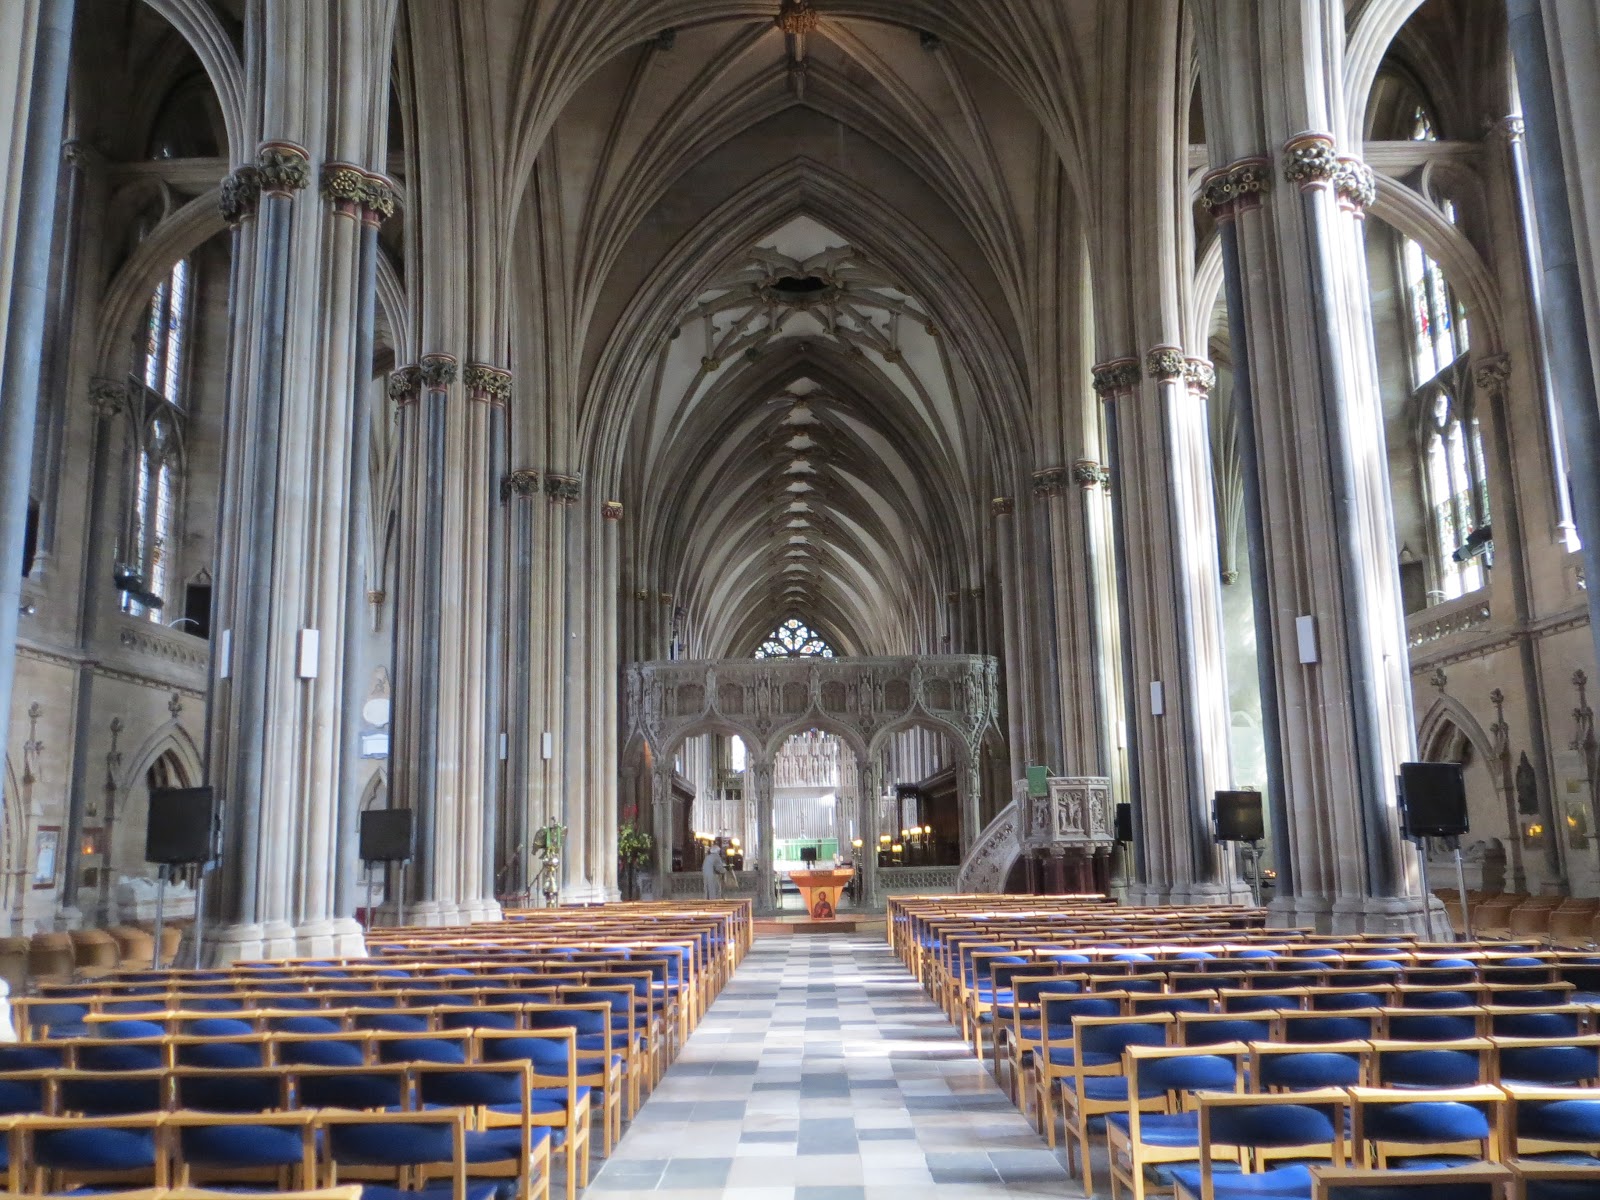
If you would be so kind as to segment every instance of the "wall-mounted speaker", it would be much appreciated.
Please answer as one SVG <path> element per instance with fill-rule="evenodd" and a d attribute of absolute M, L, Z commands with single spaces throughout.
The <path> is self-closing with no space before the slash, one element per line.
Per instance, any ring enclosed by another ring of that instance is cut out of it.
<path fill-rule="evenodd" d="M 1220 790 L 1215 793 L 1214 822 L 1216 840 L 1223 842 L 1260 842 L 1265 836 L 1261 792 L 1249 790 Z"/>
<path fill-rule="evenodd" d="M 1469 831 L 1463 767 L 1458 763 L 1410 762 L 1400 764 L 1400 800 L 1404 836 L 1409 838 L 1461 836 Z"/>
<path fill-rule="evenodd" d="M 1130 843 L 1134 840 L 1131 808 L 1131 804 L 1127 802 L 1121 802 L 1116 805 L 1115 812 L 1115 837 L 1118 842 L 1125 843 Z"/>
<path fill-rule="evenodd" d="M 146 837 L 145 858 L 147 862 L 173 865 L 211 862 L 215 855 L 213 788 L 208 787 L 153 789 L 150 793 Z"/>

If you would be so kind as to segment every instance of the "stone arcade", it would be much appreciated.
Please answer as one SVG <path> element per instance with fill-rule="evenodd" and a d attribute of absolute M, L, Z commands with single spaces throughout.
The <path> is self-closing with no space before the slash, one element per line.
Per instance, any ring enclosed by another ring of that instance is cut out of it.
<path fill-rule="evenodd" d="M 417 820 L 406 913 L 424 925 L 488 921 L 534 889 L 536 831 L 565 826 L 559 896 L 571 904 L 619 896 L 618 832 L 629 822 L 656 839 L 643 873 L 665 890 L 710 838 L 747 852 L 765 906 L 777 857 L 809 838 L 861 861 L 869 906 L 898 890 L 974 885 L 1062 890 L 1104 880 L 1137 903 L 1236 902 L 1248 881 L 1209 829 L 1216 789 L 1263 791 L 1273 919 L 1343 932 L 1422 927 L 1420 863 L 1397 825 L 1395 765 L 1417 757 L 1465 764 L 1474 886 L 1540 895 L 1600 895 L 1600 746 L 1591 709 L 1600 495 L 1595 333 L 1600 325 L 1600 10 L 1585 0 L 5 0 L 0 5 L 0 561 L 0 709 L 8 714 L 0 827 L 0 933 L 107 927 L 147 916 L 146 809 L 151 788 L 210 785 L 219 799 L 222 857 L 205 884 L 210 959 L 359 953 L 366 882 L 355 832 L 363 809 L 407 807 Z M 1131 804 L 1133 843 L 1113 854 L 1111 813 Z M 1018 784 L 1038 764 L 1053 777 L 1042 800 Z"/>

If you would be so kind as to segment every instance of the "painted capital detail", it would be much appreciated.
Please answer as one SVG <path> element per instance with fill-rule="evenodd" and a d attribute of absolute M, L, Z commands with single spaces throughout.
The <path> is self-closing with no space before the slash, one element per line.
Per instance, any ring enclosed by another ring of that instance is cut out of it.
<path fill-rule="evenodd" d="M 1216 373 L 1212 363 L 1204 359 L 1193 357 L 1184 358 L 1182 374 L 1185 382 L 1192 392 L 1202 396 L 1207 395 L 1214 389 L 1216 382 Z"/>
<path fill-rule="evenodd" d="M 1366 210 L 1376 199 L 1377 191 L 1375 174 L 1369 165 L 1358 159 L 1342 155 L 1338 160 L 1333 183 L 1341 208 L 1358 216 L 1363 216 Z"/>
<path fill-rule="evenodd" d="M 788 36 L 800 36 L 814 32 L 818 28 L 820 21 L 819 14 L 811 7 L 810 0 L 782 0 L 779 14 L 773 23 Z"/>
<path fill-rule="evenodd" d="M 506 405 L 510 396 L 513 376 L 510 372 L 482 364 L 473 363 L 466 366 L 463 375 L 463 383 L 467 390 L 469 399 L 498 406 Z"/>
<path fill-rule="evenodd" d="M 458 362 L 454 356 L 446 354 L 431 354 L 423 356 L 419 361 L 418 368 L 421 384 L 428 392 L 445 392 L 458 378 Z"/>
<path fill-rule="evenodd" d="M 1043 469 L 1033 472 L 1033 489 L 1036 496 L 1046 498 L 1060 495 L 1068 488 L 1070 481 L 1070 473 L 1067 467 L 1057 466 Z"/>
<path fill-rule="evenodd" d="M 602 518 L 609 522 L 617 522 L 622 520 L 624 509 L 622 502 L 614 500 L 602 502 L 601 511 Z"/>
<path fill-rule="evenodd" d="M 323 165 L 321 177 L 321 190 L 336 214 L 361 219 L 364 223 L 377 226 L 392 216 L 397 206 L 397 192 L 388 180 L 348 163 L 330 162 Z"/>
<path fill-rule="evenodd" d="M 1130 392 L 1136 387 L 1142 378 L 1142 373 L 1138 359 L 1124 358 L 1109 361 L 1092 368 L 1092 386 L 1103 400 L 1113 399 L 1119 394 Z"/>
<path fill-rule="evenodd" d="M 311 166 L 308 152 L 297 144 L 283 141 L 262 143 L 258 151 L 256 163 L 262 193 L 286 197 L 307 187 L 311 180 Z"/>
<path fill-rule="evenodd" d="M 1147 353 L 1145 365 L 1148 375 L 1158 382 L 1170 382 L 1184 377 L 1186 359 L 1180 348 L 1170 346 L 1158 346 Z"/>
<path fill-rule="evenodd" d="M 1503 394 L 1508 383 L 1511 371 L 1508 355 L 1500 354 L 1483 360 L 1473 366 L 1472 375 L 1474 387 L 1488 396 L 1497 397 Z"/>
<path fill-rule="evenodd" d="M 1283 149 L 1283 169 L 1286 180 L 1304 190 L 1331 185 L 1340 171 L 1340 160 L 1335 151 L 1333 139 L 1329 135 L 1318 133 L 1305 133 L 1292 138 Z"/>
<path fill-rule="evenodd" d="M 415 365 L 409 365 L 398 369 L 390 374 L 388 381 L 388 396 L 395 404 L 404 405 L 415 402 L 419 397 L 421 385 L 421 369 Z"/>
<path fill-rule="evenodd" d="M 1072 478 L 1080 489 L 1088 491 L 1104 483 L 1107 478 L 1106 472 L 1097 461 L 1089 459 L 1075 461 L 1072 468 Z"/>
<path fill-rule="evenodd" d="M 1015 505 L 1012 497 L 996 497 L 991 500 L 991 511 L 994 518 L 1013 515 Z"/>
<path fill-rule="evenodd" d="M 530 468 L 521 468 L 512 471 L 503 477 L 501 484 L 501 496 L 503 501 L 513 496 L 527 498 L 538 494 L 540 485 L 540 476 L 537 470 Z"/>
<path fill-rule="evenodd" d="M 238 168 L 225 177 L 219 187 L 219 211 L 224 220 L 231 226 L 237 226 L 256 213 L 261 189 L 261 174 L 254 165 L 246 165 Z"/>
<path fill-rule="evenodd" d="M 547 473 L 545 479 L 545 491 L 551 502 L 564 505 L 573 505 L 581 498 L 581 480 L 573 476 Z"/>

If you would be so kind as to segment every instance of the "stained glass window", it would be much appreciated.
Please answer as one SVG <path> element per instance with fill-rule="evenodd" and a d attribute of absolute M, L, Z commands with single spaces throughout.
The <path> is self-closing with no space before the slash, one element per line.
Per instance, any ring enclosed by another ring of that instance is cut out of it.
<path fill-rule="evenodd" d="M 1441 381 L 1427 398 L 1427 416 L 1423 437 L 1425 486 L 1437 548 L 1435 559 L 1438 579 L 1435 600 L 1451 600 L 1484 586 L 1487 554 L 1475 554 L 1458 563 L 1453 556 L 1475 531 L 1490 524 L 1482 434 L 1477 418 L 1462 415 L 1454 391 Z"/>
<path fill-rule="evenodd" d="M 755 651 L 755 658 L 800 657 L 834 658 L 834 651 L 823 638 L 798 619 L 790 618 L 779 625 Z"/>
<path fill-rule="evenodd" d="M 190 264 L 186 258 L 175 264 L 169 276 L 158 284 L 152 296 L 148 312 L 144 352 L 143 380 L 146 387 L 176 407 L 182 407 L 181 391 L 183 362 L 190 293 Z"/>

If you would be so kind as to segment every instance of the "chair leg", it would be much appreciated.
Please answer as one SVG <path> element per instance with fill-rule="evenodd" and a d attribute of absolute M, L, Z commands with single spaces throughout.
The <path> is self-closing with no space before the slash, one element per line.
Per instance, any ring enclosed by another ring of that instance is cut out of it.
<path fill-rule="evenodd" d="M 1081 1112 L 1078 1115 L 1078 1139 L 1085 1196 L 1092 1196 L 1094 1192 L 1093 1172 L 1088 1137 L 1088 1128 L 1089 1118 Z"/>

